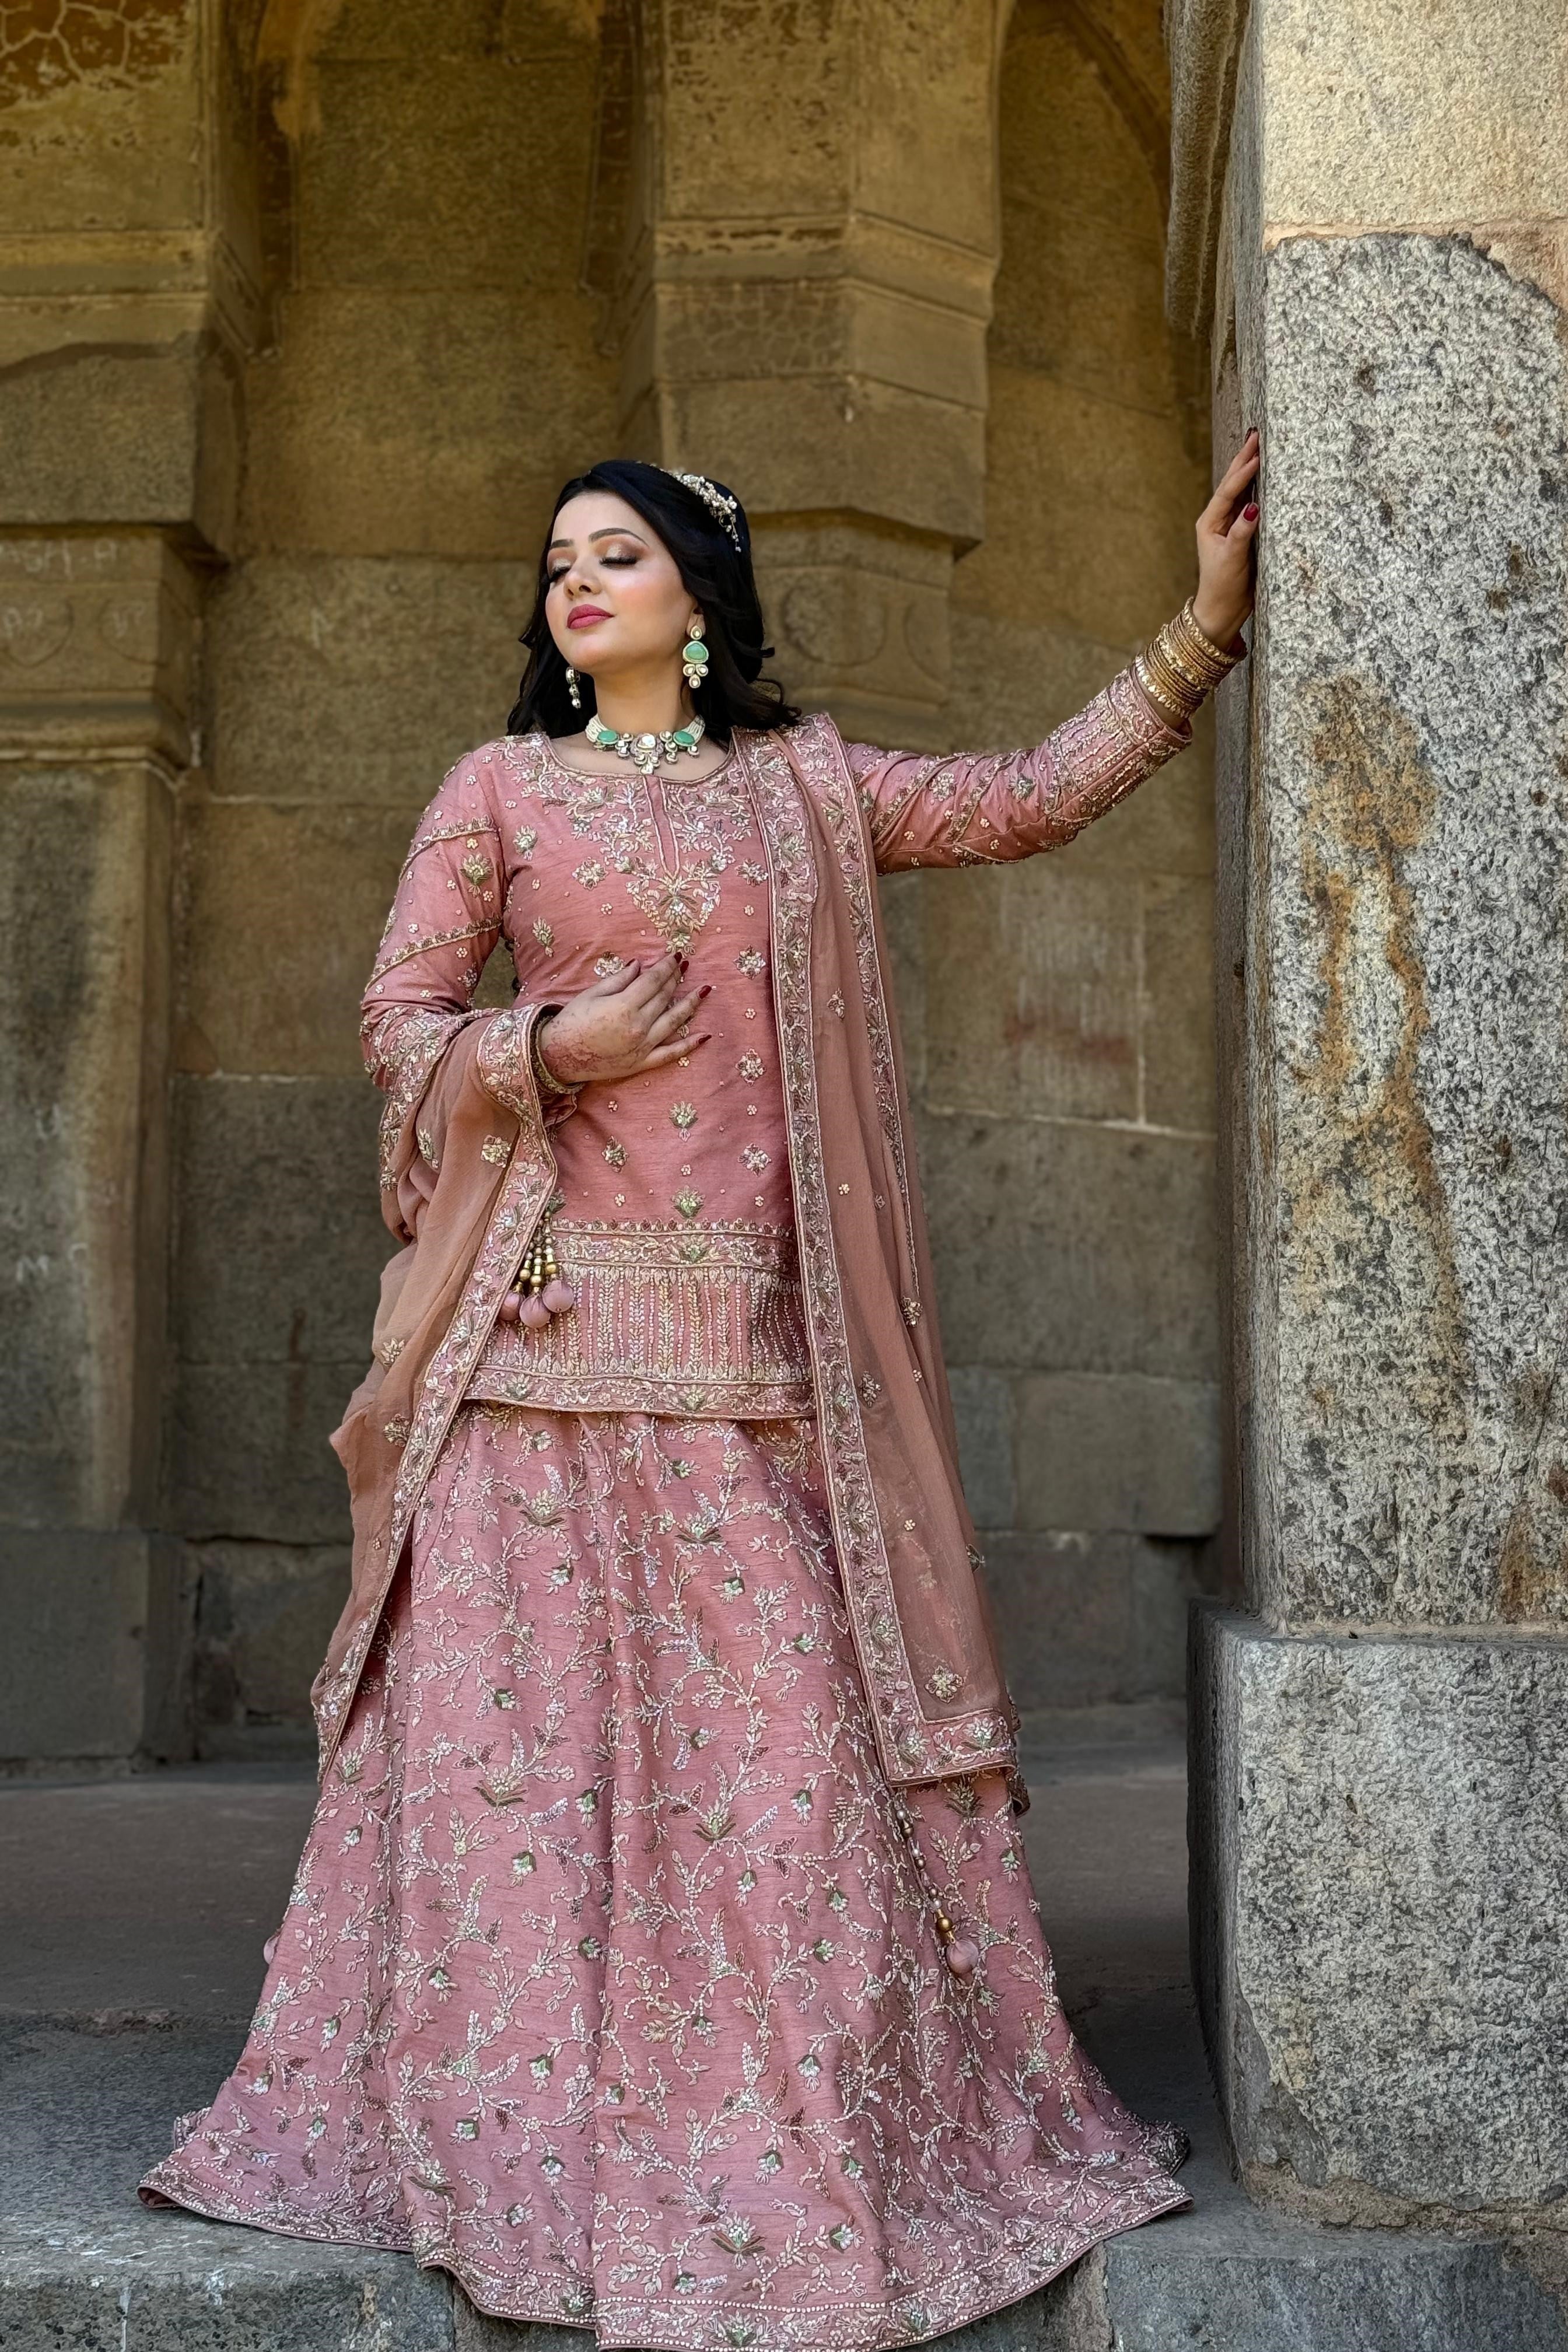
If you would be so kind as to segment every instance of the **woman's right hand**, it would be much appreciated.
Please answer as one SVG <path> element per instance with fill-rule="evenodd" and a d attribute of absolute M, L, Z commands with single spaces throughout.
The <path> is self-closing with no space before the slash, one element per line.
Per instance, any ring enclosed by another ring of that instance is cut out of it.
<path fill-rule="evenodd" d="M 672 950 L 650 965 L 636 959 L 574 996 L 547 1018 L 537 1035 L 536 1050 L 546 1071 L 564 1087 L 622 1079 L 679 1059 L 707 1041 L 708 1032 L 692 1039 L 679 1034 L 710 990 L 706 985 L 686 993 L 678 993 L 687 965 Z"/>

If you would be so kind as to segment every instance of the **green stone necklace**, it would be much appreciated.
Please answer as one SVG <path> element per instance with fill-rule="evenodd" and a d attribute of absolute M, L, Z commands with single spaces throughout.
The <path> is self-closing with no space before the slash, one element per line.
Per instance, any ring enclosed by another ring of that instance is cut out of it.
<path fill-rule="evenodd" d="M 659 732 L 617 733 L 604 724 L 595 713 L 589 717 L 584 730 L 587 740 L 596 748 L 611 749 L 618 757 L 631 761 L 644 774 L 651 774 L 661 758 L 673 761 L 681 751 L 695 756 L 706 728 L 700 715 L 678 729 Z"/>

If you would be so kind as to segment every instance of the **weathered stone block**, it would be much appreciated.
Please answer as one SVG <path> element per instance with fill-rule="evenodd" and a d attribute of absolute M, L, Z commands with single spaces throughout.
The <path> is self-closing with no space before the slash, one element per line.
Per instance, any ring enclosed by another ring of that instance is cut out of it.
<path fill-rule="evenodd" d="M 219 1543 L 191 1548 L 192 1569 L 197 1583 L 195 1633 L 195 1714 L 200 1750 L 208 1756 L 243 1746 L 246 1735 L 276 1727 L 310 1726 L 309 1692 L 348 1593 L 350 1551 L 342 1546 L 295 1548 L 270 1545 Z"/>
<path fill-rule="evenodd" d="M 0 1616 L 7 1633 L 0 1651 L 0 1762 L 116 1759 L 144 1755 L 175 1760 L 192 1753 L 188 1676 L 195 1589 L 176 1542 L 138 1531 L 11 1528 L 0 1532 Z"/>
<path fill-rule="evenodd" d="M 237 424 L 236 373 L 231 357 L 201 333 L 199 305 L 184 303 L 188 331 L 168 340 L 170 320 L 127 318 L 124 306 L 109 301 L 78 309 L 66 323 L 56 307 L 16 303 L 0 313 L 0 436 L 9 454 L 0 511 L 8 524 L 184 527 L 193 522 L 214 547 L 231 544 Z"/>
<path fill-rule="evenodd" d="M 985 1575 L 1009 1687 L 1019 1708 L 1028 1711 L 1125 1705 L 1152 1699 L 1179 1699 L 1183 1691 L 1184 1629 L 1188 1602 L 1209 1580 L 1211 1547 L 1190 1541 L 1156 1542 L 1130 1534 L 1059 1532 L 988 1534 L 984 1538 Z"/>
<path fill-rule="evenodd" d="M 418 37 L 404 11 L 381 55 L 328 55 L 317 68 L 313 100 L 323 132 L 306 145 L 300 172 L 299 271 L 302 285 L 331 289 L 510 289 L 544 298 L 574 294 L 582 242 L 582 188 L 592 168 L 594 42 L 566 19 L 536 13 L 522 50 L 458 55 L 445 23 L 427 49 L 414 47 Z M 475 137 L 475 127 L 502 119 L 522 123 L 545 83 L 551 89 L 552 169 L 542 172 L 539 145 L 531 137 Z"/>
<path fill-rule="evenodd" d="M 193 1540 L 263 1539 L 289 1544 L 342 1544 L 350 1536 L 347 1486 L 328 1440 L 369 1362 L 367 1318 L 365 1348 L 351 1360 L 186 1363 L 181 1367 L 174 1408 L 171 1446 L 171 1507 L 177 1525 Z"/>
<path fill-rule="evenodd" d="M 942 1335 L 953 1360 L 1024 1368 L 1141 1371 L 1204 1381 L 1215 1378 L 1215 1284 L 1211 1145 L 1205 1139 L 1095 1125 L 931 1116 L 921 1123 L 921 1158 L 936 1254 Z"/>
<path fill-rule="evenodd" d="M 1374 226 L 1415 221 L 1468 226 L 1568 215 L 1568 158 L 1563 139 L 1562 16 L 1553 0 L 1510 0 L 1505 18 L 1475 13 L 1457 0 L 1444 0 L 1422 16 L 1417 38 L 1403 0 L 1375 0 L 1331 21 L 1307 0 L 1263 0 L 1253 29 L 1267 90 L 1267 135 L 1260 146 L 1263 217 L 1269 223 L 1328 222 Z"/>
<path fill-rule="evenodd" d="M 529 564 L 274 556 L 251 558 L 214 591 L 208 625 L 216 786 L 223 797 L 390 806 L 405 813 L 408 828 L 461 752 L 502 733 L 523 664 L 516 638 L 532 604 L 533 583 Z"/>
<path fill-rule="evenodd" d="M 1568 648 L 1563 620 L 1568 594 L 1568 373 L 1558 310 L 1463 241 L 1410 235 L 1289 241 L 1268 254 L 1258 287 L 1269 524 L 1263 563 L 1247 973 L 1251 1088 L 1241 1124 L 1250 1207 L 1240 1292 L 1250 1303 L 1242 1387 L 1268 1400 L 1254 1418 L 1246 1550 L 1255 1605 L 1280 1619 L 1539 1620 L 1568 1616 L 1568 1392 L 1560 1378 L 1560 1301 L 1568 1284 L 1568 942 L 1560 878 L 1568 851 Z"/>
<path fill-rule="evenodd" d="M 171 790 L 160 768 L 131 761 L 107 767 L 8 763 L 0 775 L 0 814 L 8 853 L 0 867 L 0 1085 L 8 1110 L 0 1148 L 8 1249 L 6 1343 L 0 1364 L 0 1516 L 19 1520 L 115 1527 L 151 1510 L 165 1308 L 166 1201 L 163 1122 L 170 979 Z"/>
<path fill-rule="evenodd" d="M 948 1374 L 957 1428 L 963 1484 L 971 1516 L 978 1528 L 1006 1528 L 1016 1524 L 1016 1503 L 1014 1460 L 1014 1382 L 1006 1376 L 983 1365 L 950 1367 Z"/>
<path fill-rule="evenodd" d="M 1128 1374 L 1074 1372 L 1026 1373 L 1017 1380 L 1016 1443 L 1018 1526 L 1025 1528 L 1125 1529 L 1168 1536 L 1207 1536 L 1217 1527 L 1220 1510 L 1218 1391 L 1215 1383 Z"/>
<path fill-rule="evenodd" d="M 1200 1995 L 1227 2125 L 1255 2194 L 1307 2197 L 1335 2219 L 1401 2220 L 1416 2208 L 1467 2215 L 1494 2208 L 1542 2209 L 1560 2223 L 1568 2164 L 1568 1930 L 1563 1910 L 1563 1788 L 1568 1780 L 1568 1646 L 1555 1641 L 1280 1636 L 1237 1614 L 1203 1608 L 1194 1617 L 1194 1832 Z"/>
<path fill-rule="evenodd" d="M 198 131 L 202 90 L 200 13 L 191 0 L 153 0 L 149 5 L 22 17 L 17 22 L 6 61 L 7 136 L 0 155 L 0 217 L 13 235 L 114 227 L 140 230 L 186 226 L 202 217 L 202 150 Z"/>
<path fill-rule="evenodd" d="M 611 362 L 594 361 L 592 299 L 574 287 L 556 293 L 544 315 L 537 297 L 416 286 L 389 296 L 376 288 L 300 291 L 287 298 L 279 358 L 268 373 L 253 372 L 246 497 L 247 534 L 258 548 L 366 556 L 435 556 L 510 560 L 527 550 L 530 572 L 558 485 L 616 442 Z M 526 380 L 533 432 L 521 434 L 517 386 Z M 532 578 L 512 634 L 532 604 Z"/>
<path fill-rule="evenodd" d="M 374 1143 L 381 1097 L 366 1080 L 214 1078 L 183 1080 L 177 1092 L 182 1249 L 176 1303 L 176 1340 L 184 1367 L 247 1368 L 258 1387 L 273 1378 L 292 1378 L 311 1363 L 367 1365 L 381 1271 L 397 1246 L 381 1219 Z"/>
<path fill-rule="evenodd" d="M 1011 1117 L 1138 1119 L 1141 1090 L 1140 924 L 1137 897 L 1121 877 L 1083 874 L 1049 856 L 1014 867 L 952 872 L 926 902 L 926 1081 L 931 1104 L 942 1110 L 1002 1110 Z"/>
<path fill-rule="evenodd" d="M 405 811 L 324 803 L 285 804 L 206 800 L 188 812 L 185 825 L 186 979 L 177 1058 L 193 1074 L 269 1074 L 302 1077 L 363 1078 L 358 1010 L 413 828 Z"/>
<path fill-rule="evenodd" d="M 1141 979 L 1142 1116 L 1152 1124 L 1211 1133 L 1216 1125 L 1213 957 L 1213 889 L 1209 878 L 1145 877 L 1141 893 L 1142 965 Z"/>

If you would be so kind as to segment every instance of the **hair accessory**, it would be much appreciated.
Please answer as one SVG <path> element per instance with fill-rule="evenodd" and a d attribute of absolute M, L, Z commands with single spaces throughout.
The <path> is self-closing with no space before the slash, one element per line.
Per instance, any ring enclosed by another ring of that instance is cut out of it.
<path fill-rule="evenodd" d="M 706 727 L 700 715 L 678 729 L 658 732 L 633 733 L 629 731 L 617 734 L 595 714 L 586 722 L 584 732 L 589 742 L 598 748 L 612 749 L 618 757 L 631 761 L 644 774 L 651 774 L 662 759 L 673 761 L 682 750 L 694 757 Z"/>
<path fill-rule="evenodd" d="M 582 711 L 582 699 L 579 688 L 578 675 L 571 665 L 565 667 L 565 682 L 570 701 L 574 710 Z"/>
<path fill-rule="evenodd" d="M 702 474 L 665 467 L 659 468 L 694 492 L 709 508 L 731 539 L 739 552 L 742 547 L 738 521 L 738 501 L 720 489 L 710 479 Z"/>
<path fill-rule="evenodd" d="M 683 675 L 687 687 L 694 688 L 707 677 L 709 665 L 709 649 L 703 642 L 700 627 L 694 627 L 690 637 L 682 649 Z"/>

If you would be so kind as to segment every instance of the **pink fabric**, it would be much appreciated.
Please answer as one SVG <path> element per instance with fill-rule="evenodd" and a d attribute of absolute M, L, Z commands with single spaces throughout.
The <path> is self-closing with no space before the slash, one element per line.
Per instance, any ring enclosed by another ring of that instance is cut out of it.
<path fill-rule="evenodd" d="M 518 1322 L 495 1326 L 468 1393 L 570 1410 L 629 1409 L 772 1418 L 812 1410 L 811 1360 L 800 1307 L 786 1133 L 771 984 L 770 890 L 765 848 L 739 755 L 707 778 L 646 778 L 628 766 L 608 778 L 577 772 L 550 751 L 543 788 L 532 796 L 526 861 L 512 891 L 513 925 L 528 942 L 531 987 L 542 998 L 571 995 L 636 959 L 652 962 L 672 948 L 689 957 L 688 986 L 711 988 L 690 1027 L 710 1035 L 689 1058 L 612 1085 L 585 1087 L 552 1132 L 560 1207 L 552 1221 L 556 1255 L 579 1309 L 536 1332 Z"/>
<path fill-rule="evenodd" d="M 1181 748 L 1125 672 L 1041 747 L 1014 755 L 935 758 L 847 747 L 827 718 L 815 715 L 775 735 L 738 734 L 735 749 L 768 861 L 772 987 L 812 1390 L 837 1558 L 885 1771 L 907 1785 L 1012 1759 L 1014 1723 L 977 1570 L 982 1566 L 959 1482 L 955 1433 L 932 1311 L 933 1288 L 875 887 L 879 867 L 1021 856 L 1068 839 Z M 585 788 L 615 805 L 618 777 L 585 787 L 538 734 L 485 745 L 454 768 L 420 821 L 363 1003 L 366 1060 L 389 1098 L 382 1133 L 385 1215 L 416 1263 L 389 1269 L 375 1333 L 376 1361 L 332 1438 L 349 1475 L 354 1534 L 351 1595 L 313 1689 L 324 1771 L 341 1736 L 420 1498 L 555 1182 L 556 1160 L 529 1066 L 529 1033 L 551 991 L 555 926 L 539 898 L 574 870 L 552 856 L 548 876 L 531 862 L 558 811 L 587 808 Z M 671 923 L 686 878 L 634 813 L 614 859 L 597 860 L 650 920 Z M 472 999 L 484 961 L 504 935 L 525 1001 L 512 1011 L 476 1014 Z"/>
<path fill-rule="evenodd" d="M 145 2199 L 305 2236 L 405 2249 L 451 2270 L 488 2312 L 590 2326 L 605 2346 L 860 2351 L 941 2335 L 1030 2292 L 1100 2240 L 1190 2201 L 1169 2174 L 1179 2136 L 1131 2116 L 1080 2051 L 1064 2019 L 1000 1773 L 892 1795 L 881 1769 L 842 1598 L 811 1424 L 565 1416 L 470 1404 L 460 1412 L 419 1505 L 408 1570 L 398 1578 L 321 1801 L 251 2035 L 235 2074 L 142 2184 Z M 983 1957 L 971 1980 L 949 1973 L 932 1928 L 931 1886 Z M 908 1806 L 930 1887 L 897 1813 Z"/>

